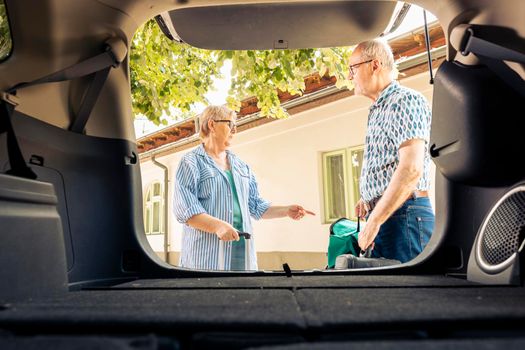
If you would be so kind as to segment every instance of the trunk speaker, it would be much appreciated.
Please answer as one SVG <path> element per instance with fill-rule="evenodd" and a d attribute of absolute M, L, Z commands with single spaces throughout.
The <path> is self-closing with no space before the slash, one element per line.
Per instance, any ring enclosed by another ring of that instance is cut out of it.
<path fill-rule="evenodd" d="M 517 285 L 522 283 L 524 273 L 520 270 L 524 269 L 523 261 L 525 257 L 521 257 L 525 243 L 525 184 L 521 184 L 507 192 L 492 208 L 483 222 L 475 240 L 469 259 L 467 275 L 467 280 L 487 284 L 510 284 Z"/>

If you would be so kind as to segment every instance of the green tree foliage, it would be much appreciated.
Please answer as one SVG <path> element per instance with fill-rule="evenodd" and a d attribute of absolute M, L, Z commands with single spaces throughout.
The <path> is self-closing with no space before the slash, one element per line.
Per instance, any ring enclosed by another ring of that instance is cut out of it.
<path fill-rule="evenodd" d="M 351 83 L 345 78 L 348 74 L 346 60 L 351 52 L 349 48 L 254 51 L 218 51 L 198 49 L 188 45 L 171 41 L 163 35 L 155 21 L 151 20 L 138 30 L 133 40 L 130 56 L 131 84 L 133 103 L 133 112 L 142 114 L 157 124 L 163 122 L 160 118 L 163 113 L 173 116 L 174 112 L 178 115 L 186 115 L 193 105 L 200 103 L 206 104 L 205 94 L 212 89 L 214 78 L 221 78 L 220 71 L 226 61 L 231 60 L 232 67 L 231 74 L 232 82 L 228 94 L 227 102 L 230 108 L 239 110 L 241 100 L 255 95 L 262 115 L 277 118 L 282 118 L 287 116 L 279 101 L 278 91 L 294 94 L 302 94 L 305 88 L 304 77 L 317 71 L 322 76 L 328 72 L 337 78 L 336 85 L 340 88 Z"/>
<path fill-rule="evenodd" d="M 1 60 L 8 56 L 11 50 L 12 44 L 9 25 L 7 17 L 5 5 L 3 1 L 4 0 L 0 0 L 0 60 Z"/>
<path fill-rule="evenodd" d="M 160 118 L 164 112 L 168 115 L 177 114 L 185 114 L 190 111 L 192 105 L 198 103 L 206 103 L 204 95 L 212 87 L 213 77 L 220 77 L 219 67 L 215 62 L 213 51 L 196 49 L 188 45 L 176 43 L 166 38 L 154 20 L 150 20 L 134 36 L 130 53 L 131 88 L 134 114 L 143 114 L 150 120 L 158 124 L 162 122 Z"/>

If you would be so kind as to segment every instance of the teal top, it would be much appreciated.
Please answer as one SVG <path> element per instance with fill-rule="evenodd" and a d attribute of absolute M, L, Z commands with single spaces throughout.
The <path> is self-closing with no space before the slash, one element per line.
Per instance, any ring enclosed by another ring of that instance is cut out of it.
<path fill-rule="evenodd" d="M 233 196 L 233 225 L 235 229 L 239 231 L 243 231 L 243 226 L 241 210 L 240 206 L 237 192 L 233 177 L 231 170 L 226 170 L 225 172 L 229 181 Z"/>
<path fill-rule="evenodd" d="M 243 226 L 242 215 L 237 192 L 235 184 L 231 170 L 226 170 L 225 173 L 229 181 L 229 182 L 233 196 L 233 227 L 239 231 L 243 231 Z M 245 270 L 245 238 L 241 236 L 239 241 L 232 241 L 232 251 L 231 270 Z"/>

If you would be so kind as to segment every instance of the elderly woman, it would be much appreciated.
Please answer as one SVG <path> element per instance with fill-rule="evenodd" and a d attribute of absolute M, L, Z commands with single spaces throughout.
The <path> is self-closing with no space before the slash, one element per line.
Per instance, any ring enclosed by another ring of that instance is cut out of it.
<path fill-rule="evenodd" d="M 316 215 L 298 205 L 282 206 L 273 206 L 259 195 L 256 179 L 250 167 L 228 149 L 236 132 L 236 113 L 223 106 L 208 106 L 200 116 L 200 136 L 203 141 L 197 148 L 184 155 L 177 169 L 174 190 L 174 210 L 177 220 L 184 224 L 183 231 L 180 267 L 215 270 L 257 270 L 257 261 L 254 246 L 254 239 L 245 240 L 237 232 L 246 232 L 251 234 L 253 230 L 250 216 L 256 219 L 265 219 L 287 217 L 298 221 L 306 214 Z M 250 244 L 250 256 L 245 256 L 245 244 Z"/>

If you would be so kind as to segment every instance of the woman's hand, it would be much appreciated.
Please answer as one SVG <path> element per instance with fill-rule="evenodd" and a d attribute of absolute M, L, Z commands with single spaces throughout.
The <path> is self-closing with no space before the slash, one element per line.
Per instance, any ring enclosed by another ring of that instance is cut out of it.
<path fill-rule="evenodd" d="M 201 213 L 193 216 L 187 221 L 187 224 L 192 227 L 210 234 L 216 234 L 219 239 L 225 241 L 239 240 L 239 236 L 236 229 L 231 225 L 224 221 L 205 213 Z"/>
<path fill-rule="evenodd" d="M 288 217 L 295 220 L 298 220 L 302 218 L 307 214 L 312 215 L 316 215 L 316 214 L 303 208 L 302 206 L 296 205 L 290 205 L 288 206 L 272 206 L 267 209 L 262 216 L 263 219 L 268 219 Z"/>
<path fill-rule="evenodd" d="M 303 208 L 302 206 L 296 205 L 291 205 L 287 207 L 287 211 L 286 215 L 292 219 L 297 220 L 299 220 L 303 218 L 306 214 L 313 215 L 315 216 L 316 214 Z"/>
<path fill-rule="evenodd" d="M 215 234 L 218 236 L 219 240 L 226 241 L 237 241 L 239 240 L 239 236 L 236 229 L 231 225 L 227 222 L 221 221 L 221 222 L 217 224 L 217 226 L 215 230 Z"/>

